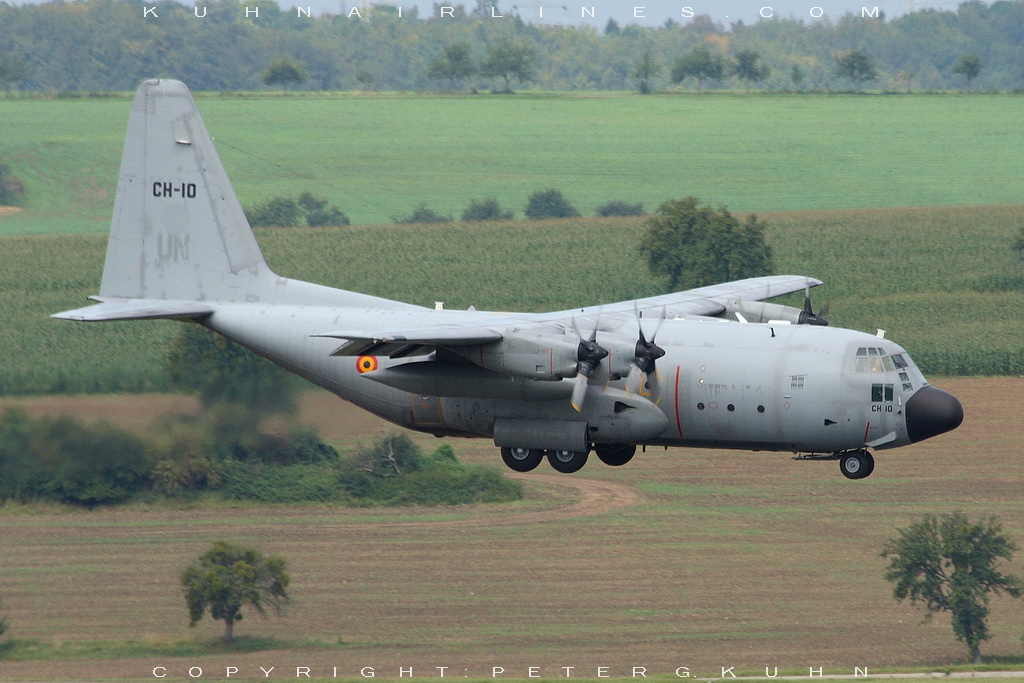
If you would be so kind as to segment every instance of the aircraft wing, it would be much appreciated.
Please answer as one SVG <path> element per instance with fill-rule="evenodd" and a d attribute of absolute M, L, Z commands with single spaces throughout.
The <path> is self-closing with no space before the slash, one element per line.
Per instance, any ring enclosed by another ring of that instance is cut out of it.
<path fill-rule="evenodd" d="M 791 275 L 779 275 L 745 279 L 667 294 L 598 306 L 563 311 L 543 316 L 547 320 L 562 318 L 623 313 L 633 313 L 634 309 L 642 314 L 651 313 L 660 317 L 663 309 L 667 318 L 680 318 L 686 315 L 712 316 L 724 313 L 726 303 L 738 300 L 749 301 L 760 301 L 824 284 L 821 280 L 805 276 Z"/>
<path fill-rule="evenodd" d="M 636 315 L 634 311 L 656 317 L 680 318 L 686 315 L 712 316 L 724 313 L 727 303 L 737 301 L 760 301 L 822 284 L 820 280 L 803 276 L 786 275 L 747 279 L 674 293 L 598 306 L 540 314 L 518 314 L 483 324 L 479 319 L 444 326 L 387 330 L 341 330 L 310 335 L 345 340 L 331 355 L 352 357 L 364 355 L 388 356 L 396 358 L 412 355 L 424 347 L 454 347 L 488 344 L 503 340 L 505 330 L 514 325 L 520 328 L 550 328 L 554 323 L 559 328 L 567 328 L 573 319 L 599 316 L 604 320 Z"/>

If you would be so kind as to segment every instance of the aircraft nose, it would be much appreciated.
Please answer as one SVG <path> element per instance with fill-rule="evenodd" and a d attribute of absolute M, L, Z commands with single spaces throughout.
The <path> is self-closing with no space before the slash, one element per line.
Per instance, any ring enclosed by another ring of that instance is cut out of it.
<path fill-rule="evenodd" d="M 906 403 L 906 424 L 910 441 L 915 443 L 955 429 L 962 423 L 964 415 L 962 405 L 956 397 L 949 393 L 931 386 L 927 385 L 917 391 Z"/>

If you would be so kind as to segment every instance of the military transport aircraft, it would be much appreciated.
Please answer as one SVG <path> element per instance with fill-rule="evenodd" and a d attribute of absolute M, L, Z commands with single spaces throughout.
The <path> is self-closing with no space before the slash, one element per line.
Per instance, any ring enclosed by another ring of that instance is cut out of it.
<path fill-rule="evenodd" d="M 187 86 L 171 79 L 142 82 L 132 104 L 102 282 L 95 305 L 56 314 L 57 318 L 84 321 L 171 319 L 199 323 L 381 417 L 408 428 L 441 436 L 492 437 L 507 467 L 530 472 L 545 458 L 560 473 L 580 470 L 592 449 L 605 465 L 623 465 L 634 456 L 637 446 L 707 447 L 790 452 L 804 458 L 838 460 L 842 474 L 853 480 L 869 476 L 875 464 L 870 452 L 914 443 L 956 428 L 964 414 L 955 396 L 931 386 L 903 348 L 879 336 L 832 327 L 812 311 L 807 291 L 821 281 L 803 276 L 761 277 L 630 301 L 541 314 L 438 310 L 280 277 L 267 266 Z M 804 309 L 763 302 L 766 298 L 805 290 Z"/>

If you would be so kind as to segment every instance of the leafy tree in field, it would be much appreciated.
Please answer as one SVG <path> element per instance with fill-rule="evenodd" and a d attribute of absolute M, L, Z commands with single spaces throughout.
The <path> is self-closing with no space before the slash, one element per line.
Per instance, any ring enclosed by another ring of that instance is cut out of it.
<path fill-rule="evenodd" d="M 444 47 L 440 56 L 430 64 L 427 73 L 429 78 L 439 80 L 448 79 L 452 89 L 456 89 L 460 81 L 475 73 L 477 68 L 472 59 L 469 44 L 460 42 Z"/>
<path fill-rule="evenodd" d="M 721 81 L 725 74 L 727 65 L 725 57 L 705 44 L 700 44 L 684 56 L 677 59 L 671 69 L 670 79 L 673 84 L 679 84 L 688 77 L 697 78 L 699 89 L 703 90 L 706 80 Z"/>
<path fill-rule="evenodd" d="M 766 244 L 764 234 L 766 225 L 751 214 L 742 223 L 723 207 L 716 210 L 709 205 L 701 205 L 699 200 L 693 196 L 680 200 L 665 201 L 647 221 L 647 229 L 641 240 L 640 250 L 653 274 L 665 277 L 670 290 L 674 291 L 750 277 L 769 275 L 774 267 L 771 248 Z"/>
<path fill-rule="evenodd" d="M 806 77 L 804 70 L 798 64 L 794 64 L 790 73 L 790 79 L 795 87 L 799 89 Z"/>
<path fill-rule="evenodd" d="M 955 638 L 967 645 L 973 663 L 981 662 L 980 643 L 990 638 L 987 625 L 989 593 L 1004 593 L 1017 598 L 1024 592 L 1024 582 L 1012 575 L 1000 573 L 996 567 L 999 557 L 1009 561 L 1017 547 L 1002 531 L 994 516 L 974 524 L 960 511 L 938 517 L 931 515 L 905 529 L 899 529 L 899 537 L 888 541 L 881 555 L 891 561 L 884 578 L 894 583 L 893 596 L 900 601 L 909 598 L 913 604 L 923 603 L 927 611 L 926 620 L 935 612 L 950 612 Z"/>
<path fill-rule="evenodd" d="M 243 618 L 242 608 L 250 606 L 264 617 L 267 605 L 281 613 L 290 599 L 286 590 L 290 582 L 290 576 L 286 570 L 286 561 L 280 556 L 266 556 L 254 548 L 216 540 L 210 549 L 185 570 L 180 578 L 189 612 L 190 626 L 194 627 L 209 609 L 212 619 L 225 621 L 225 642 L 229 644 L 233 641 L 234 624 Z"/>
<path fill-rule="evenodd" d="M 601 217 L 624 216 L 639 216 L 644 214 L 642 203 L 631 203 L 624 201 L 610 201 L 597 208 L 595 215 Z"/>
<path fill-rule="evenodd" d="M 392 216 L 391 218 L 394 223 L 403 224 L 426 223 L 447 223 L 453 220 L 452 216 L 440 214 L 429 208 L 424 204 L 420 204 L 409 216 Z"/>
<path fill-rule="evenodd" d="M 1024 263 L 1024 227 L 1021 227 L 1016 238 L 1012 248 L 1016 253 L 1018 258 Z"/>
<path fill-rule="evenodd" d="M 303 224 L 313 227 L 349 225 L 350 221 L 347 215 L 336 207 L 329 206 L 327 200 L 315 196 L 308 192 L 304 192 L 296 199 L 285 197 L 276 197 L 245 211 L 248 222 L 254 227 L 294 227 Z"/>
<path fill-rule="evenodd" d="M 489 48 L 487 57 L 480 69 L 480 73 L 487 77 L 500 77 L 505 81 L 505 93 L 511 93 L 511 83 L 513 78 L 521 84 L 531 81 L 534 77 L 535 48 L 525 41 L 509 40 L 502 40 L 492 44 Z"/>
<path fill-rule="evenodd" d="M 293 84 L 296 85 L 303 83 L 308 79 L 308 74 L 304 66 L 300 63 L 284 58 L 280 58 L 274 62 L 263 72 L 262 77 L 263 82 L 267 85 L 280 85 L 286 88 Z"/>
<path fill-rule="evenodd" d="M 281 368 L 243 347 L 198 325 L 188 324 L 183 326 L 168 352 L 168 363 L 172 386 L 197 392 L 204 406 L 208 408 L 218 403 L 227 403 L 242 406 L 254 421 L 271 414 L 294 411 L 297 388 L 291 375 Z"/>
<path fill-rule="evenodd" d="M 301 221 L 301 211 L 297 201 L 291 198 L 281 197 L 275 197 L 262 204 L 256 205 L 246 212 L 247 219 L 252 227 L 293 227 L 299 225 Z"/>
<path fill-rule="evenodd" d="M 550 188 L 536 191 L 530 195 L 527 206 L 524 211 L 527 218 L 531 219 L 562 218 L 570 218 L 579 217 L 580 214 L 558 189 Z"/>
<path fill-rule="evenodd" d="M 650 81 L 661 73 L 662 67 L 654 58 L 649 50 L 644 52 L 642 59 L 634 67 L 630 75 L 639 82 L 639 91 L 642 95 L 651 93 Z"/>
<path fill-rule="evenodd" d="M 971 87 L 972 82 L 980 74 L 982 67 L 982 61 L 979 56 L 972 54 L 965 54 L 960 56 L 957 61 L 951 69 L 952 73 L 962 75 L 966 78 L 968 87 Z"/>
<path fill-rule="evenodd" d="M 504 211 L 496 199 L 492 197 L 481 201 L 471 200 L 470 206 L 465 209 L 461 215 L 460 220 L 465 221 L 511 220 L 514 216 L 513 212 L 509 211 Z"/>
<path fill-rule="evenodd" d="M 736 54 L 736 63 L 733 69 L 734 73 L 740 79 L 752 83 L 760 83 L 767 79 L 771 71 L 770 67 L 759 63 L 760 55 L 758 52 L 751 50 L 742 50 Z"/>
<path fill-rule="evenodd" d="M 350 224 L 348 216 L 337 207 L 329 206 L 326 199 L 318 198 L 308 192 L 304 192 L 298 197 L 297 204 L 301 212 L 305 217 L 306 224 L 311 227 L 334 226 L 344 226 Z"/>
<path fill-rule="evenodd" d="M 604 30 L 604 35 L 617 35 L 621 33 L 621 29 L 619 24 L 613 17 L 609 17 Z"/>
<path fill-rule="evenodd" d="M 2 84 L 5 90 L 10 90 L 12 86 L 25 80 L 28 76 L 28 67 L 25 62 L 13 55 L 5 53 L 0 53 L 0 84 Z"/>
<path fill-rule="evenodd" d="M 10 168 L 5 164 L 0 163 L 0 205 L 16 205 L 21 202 L 24 196 L 24 187 L 21 181 L 10 173 Z"/>
<path fill-rule="evenodd" d="M 848 79 L 859 85 L 877 79 L 878 75 L 870 56 L 857 50 L 833 54 L 836 63 L 835 71 L 836 77 Z"/>

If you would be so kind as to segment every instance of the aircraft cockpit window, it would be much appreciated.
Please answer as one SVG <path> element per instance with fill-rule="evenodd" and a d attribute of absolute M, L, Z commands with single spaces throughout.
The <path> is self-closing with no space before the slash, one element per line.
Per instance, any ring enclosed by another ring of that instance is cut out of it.
<path fill-rule="evenodd" d="M 856 372 L 861 373 L 871 373 L 892 372 L 901 367 L 897 364 L 896 357 L 889 357 L 883 348 L 875 347 L 859 347 L 856 353 Z M 906 367 L 906 363 L 901 356 L 899 362 L 903 363 L 902 367 Z"/>
<path fill-rule="evenodd" d="M 891 357 L 893 363 L 897 369 L 902 369 L 907 368 L 909 364 L 902 354 L 895 354 Z"/>
<path fill-rule="evenodd" d="M 899 376 L 902 382 L 902 386 L 903 390 L 908 392 L 913 390 L 913 386 L 906 372 L 900 371 Z"/>

